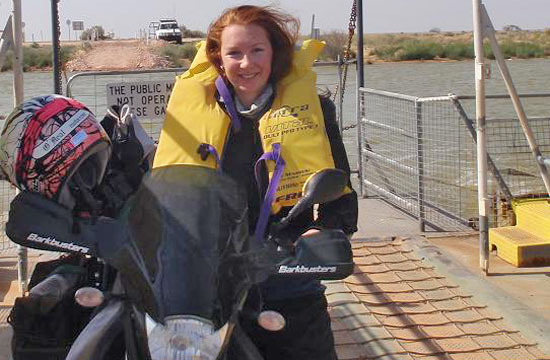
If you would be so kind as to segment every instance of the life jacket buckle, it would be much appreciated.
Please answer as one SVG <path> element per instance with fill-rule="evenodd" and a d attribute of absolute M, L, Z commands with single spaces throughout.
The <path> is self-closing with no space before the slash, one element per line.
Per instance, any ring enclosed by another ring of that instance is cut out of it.
<path fill-rule="evenodd" d="M 210 153 L 209 149 L 210 145 L 206 143 L 201 143 L 197 149 L 197 153 L 200 154 L 201 160 L 205 162 L 210 154 Z"/>
<path fill-rule="evenodd" d="M 220 171 L 220 160 L 219 156 L 215 147 L 209 144 L 205 143 L 201 143 L 197 149 L 197 153 L 200 154 L 202 161 L 206 161 L 209 155 L 213 155 L 217 166 Z"/>

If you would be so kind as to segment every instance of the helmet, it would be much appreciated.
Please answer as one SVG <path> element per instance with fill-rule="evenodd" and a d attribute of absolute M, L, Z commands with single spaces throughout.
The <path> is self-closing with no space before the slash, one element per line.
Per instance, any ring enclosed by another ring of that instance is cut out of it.
<path fill-rule="evenodd" d="M 111 147 L 109 137 L 91 111 L 78 101 L 58 95 L 46 95 L 32 98 L 17 106 L 7 118 L 0 136 L 0 167 L 9 181 L 19 189 L 39 193 L 73 210 L 79 199 L 90 200 L 90 190 L 101 182 L 110 157 Z"/>

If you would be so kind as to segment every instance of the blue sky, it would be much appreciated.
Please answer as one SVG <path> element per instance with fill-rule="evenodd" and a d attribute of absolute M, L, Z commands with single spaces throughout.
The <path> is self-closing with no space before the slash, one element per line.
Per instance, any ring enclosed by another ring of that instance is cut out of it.
<path fill-rule="evenodd" d="M 203 0 L 95 0 L 91 1 L 75 0 L 60 0 L 60 12 L 62 39 L 68 39 L 67 20 L 83 20 L 85 27 L 101 25 L 108 31 L 113 31 L 117 37 L 127 38 L 132 37 L 142 29 L 146 29 L 150 22 L 162 17 L 174 17 L 189 28 L 205 31 L 212 20 L 225 8 L 241 4 L 275 5 L 295 15 L 302 21 L 302 33 L 309 33 L 311 18 L 315 13 L 317 26 L 323 31 L 347 28 L 352 0 L 289 0 L 267 1 Z M 366 33 L 403 32 L 425 32 L 432 28 L 437 27 L 444 31 L 472 30 L 472 0 L 363 0 L 365 20 L 364 27 Z M 503 25 L 513 24 L 525 29 L 539 29 L 550 28 L 550 0 L 483 0 L 495 26 L 499 30 Z M 26 39 L 30 41 L 33 35 L 36 41 L 51 39 L 50 11 L 50 0 L 22 0 Z M 2 28 L 11 10 L 12 0 L 0 0 L 0 20 Z"/>

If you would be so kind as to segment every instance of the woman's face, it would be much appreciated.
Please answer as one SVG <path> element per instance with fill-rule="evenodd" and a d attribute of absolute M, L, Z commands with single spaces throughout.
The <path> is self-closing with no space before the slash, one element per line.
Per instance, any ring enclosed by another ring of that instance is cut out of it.
<path fill-rule="evenodd" d="M 254 24 L 244 25 L 233 24 L 228 26 L 222 31 L 221 38 L 221 48 L 220 52 L 223 69 L 227 78 L 234 88 L 237 96 L 243 105 L 250 106 L 253 102 L 262 92 L 266 86 L 271 73 L 271 67 L 273 55 L 273 50 L 267 32 L 260 26 Z"/>

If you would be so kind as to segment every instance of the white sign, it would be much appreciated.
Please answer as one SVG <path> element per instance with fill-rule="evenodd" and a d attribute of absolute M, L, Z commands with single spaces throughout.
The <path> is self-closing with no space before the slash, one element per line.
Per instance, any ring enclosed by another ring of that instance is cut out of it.
<path fill-rule="evenodd" d="M 84 22 L 82 21 L 72 21 L 72 25 L 73 31 L 83 31 L 84 29 Z"/>
<path fill-rule="evenodd" d="M 166 107 L 174 84 L 174 80 L 167 80 L 163 81 L 126 82 L 122 83 L 112 83 L 106 85 L 107 101 L 107 106 L 128 104 L 131 112 L 135 114 L 140 119 L 164 119 L 166 111 Z"/>

